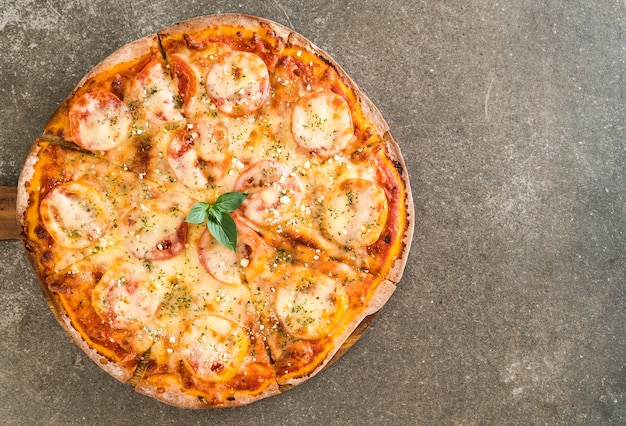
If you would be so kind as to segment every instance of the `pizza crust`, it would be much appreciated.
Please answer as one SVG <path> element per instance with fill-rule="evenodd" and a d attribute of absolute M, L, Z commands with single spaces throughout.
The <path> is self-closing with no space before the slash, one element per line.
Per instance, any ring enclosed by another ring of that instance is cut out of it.
<path fill-rule="evenodd" d="M 384 138 L 386 142 L 387 153 L 390 159 L 394 164 L 405 187 L 405 203 L 407 224 L 402 237 L 402 251 L 395 261 L 390 270 L 387 278 L 396 283 L 401 280 L 408 258 L 414 232 L 415 218 L 415 210 L 409 178 L 408 171 L 398 144 L 391 136 L 388 131 Z"/>
<path fill-rule="evenodd" d="M 82 336 L 73 326 L 70 320 L 56 294 L 51 291 L 45 283 L 44 279 L 38 271 L 35 271 L 38 283 L 44 295 L 47 304 L 53 315 L 62 328 L 70 337 L 79 348 L 103 370 L 116 379 L 122 382 L 128 381 L 133 375 L 134 369 L 125 368 L 101 355 L 98 351 L 94 349 L 84 340 Z M 31 252 L 27 251 L 27 257 L 33 266 L 35 261 Z"/>
<path fill-rule="evenodd" d="M 223 14 L 217 14 L 198 17 L 183 21 L 164 28 L 158 31 L 158 36 L 175 36 L 190 33 L 195 33 L 204 30 L 208 27 L 213 26 L 239 26 L 243 28 L 261 30 L 264 26 L 269 26 L 276 31 L 279 36 L 286 38 L 292 31 L 292 30 L 275 22 L 249 15 L 243 14 L 233 14 L 225 13 Z"/>
<path fill-rule="evenodd" d="M 33 177 L 40 149 L 40 144 L 35 143 L 28 152 L 19 177 L 17 187 L 16 214 L 16 219 L 19 232 L 24 235 L 26 211 L 30 202 L 29 194 L 27 186 L 28 186 Z"/>
<path fill-rule="evenodd" d="M 242 394 L 237 395 L 216 406 L 211 406 L 203 398 L 183 392 L 179 387 L 174 385 L 167 387 L 158 386 L 148 382 L 141 381 L 134 389 L 140 393 L 151 397 L 173 406 L 186 409 L 204 409 L 209 407 L 218 408 L 226 408 L 246 405 L 251 403 L 280 393 L 279 386 L 275 383 L 270 384 L 266 390 L 259 394 L 254 395 Z"/>

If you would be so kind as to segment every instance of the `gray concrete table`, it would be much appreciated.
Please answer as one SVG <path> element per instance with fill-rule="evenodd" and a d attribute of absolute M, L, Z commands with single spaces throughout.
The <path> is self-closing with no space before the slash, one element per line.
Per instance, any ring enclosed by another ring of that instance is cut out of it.
<path fill-rule="evenodd" d="M 242 408 L 217 411 L 182 411 L 151 400 L 112 379 L 85 356 L 62 331 L 47 308 L 18 242 L 0 242 L 0 423 L 5 424 L 355 424 L 624 424 L 626 420 L 626 178 L 626 4 L 622 1 L 393 1 L 154 1 L 1 0 L 0 13 L 0 185 L 15 185 L 26 152 L 52 111 L 89 69 L 119 46 L 183 19 L 220 12 L 243 12 L 265 17 L 294 28 L 331 54 L 381 109 L 404 153 L 412 181 L 417 217 L 413 246 L 404 279 L 369 331 L 342 359 L 320 375 L 285 394 Z"/>

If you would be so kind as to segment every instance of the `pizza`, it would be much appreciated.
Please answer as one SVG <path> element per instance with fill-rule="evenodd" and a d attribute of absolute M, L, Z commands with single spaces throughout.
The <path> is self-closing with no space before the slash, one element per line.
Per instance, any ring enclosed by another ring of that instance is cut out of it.
<path fill-rule="evenodd" d="M 403 273 L 412 237 L 414 211 L 406 168 L 399 148 L 380 113 L 333 59 L 302 36 L 274 22 L 246 15 L 221 14 L 184 21 L 118 49 L 87 74 L 53 114 L 26 158 L 18 183 L 18 223 L 26 252 L 54 314 L 77 345 L 111 376 L 160 401 L 183 408 L 237 407 L 280 393 L 314 376 L 346 350 L 391 296 Z"/>

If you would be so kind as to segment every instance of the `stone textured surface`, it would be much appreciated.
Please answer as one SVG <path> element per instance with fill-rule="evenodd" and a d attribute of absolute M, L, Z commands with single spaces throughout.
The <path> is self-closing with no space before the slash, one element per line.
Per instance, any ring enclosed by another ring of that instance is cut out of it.
<path fill-rule="evenodd" d="M 181 411 L 144 397 L 109 377 L 72 344 L 49 312 L 18 242 L 0 242 L 0 418 L 3 424 L 355 424 L 626 424 L 626 3 L 622 0 L 609 2 L 520 0 L 515 2 L 431 0 L 345 1 L 155 1 L 0 0 L 0 185 L 15 185 L 23 158 L 49 115 L 87 71 L 119 46 L 183 19 L 219 12 L 246 12 L 290 26 L 333 55 L 380 108 L 404 152 L 411 178 L 417 216 L 415 237 L 407 269 L 397 291 L 362 339 L 338 362 L 317 377 L 284 394 L 242 408 L 217 411 Z"/>

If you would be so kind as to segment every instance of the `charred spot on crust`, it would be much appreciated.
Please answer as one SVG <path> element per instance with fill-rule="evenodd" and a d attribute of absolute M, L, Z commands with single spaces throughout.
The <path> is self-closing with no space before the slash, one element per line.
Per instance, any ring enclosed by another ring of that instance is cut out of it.
<path fill-rule="evenodd" d="M 404 171 L 404 169 L 401 162 L 397 160 L 393 160 L 393 164 L 395 168 L 400 175 L 402 175 Z"/>

